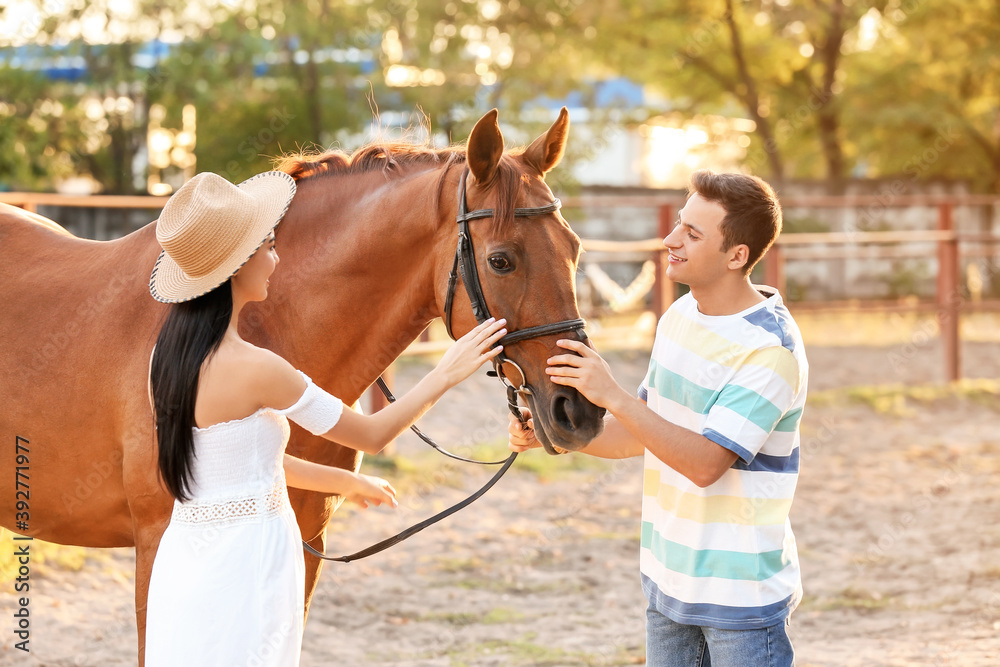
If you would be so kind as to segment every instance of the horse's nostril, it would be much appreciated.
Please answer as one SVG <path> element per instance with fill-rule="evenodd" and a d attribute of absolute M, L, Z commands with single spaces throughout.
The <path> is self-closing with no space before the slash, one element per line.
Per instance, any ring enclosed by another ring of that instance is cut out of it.
<path fill-rule="evenodd" d="M 553 400 L 552 416 L 554 421 L 560 426 L 565 429 L 573 429 L 573 424 L 570 415 L 570 411 L 572 407 L 571 402 L 567 396 L 558 396 Z"/>

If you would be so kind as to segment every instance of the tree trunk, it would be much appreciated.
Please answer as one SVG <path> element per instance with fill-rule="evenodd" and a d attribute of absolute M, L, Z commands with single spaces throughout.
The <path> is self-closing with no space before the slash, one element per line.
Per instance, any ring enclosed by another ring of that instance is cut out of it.
<path fill-rule="evenodd" d="M 774 131 L 769 121 L 760 112 L 760 100 L 755 81 L 749 70 L 745 55 L 740 32 L 734 16 L 733 0 L 726 0 L 725 20 L 730 32 L 732 55 L 734 59 L 740 82 L 745 87 L 745 94 L 740 95 L 738 91 L 734 91 L 744 102 L 751 117 L 756 125 L 756 132 L 764 142 L 764 147 L 771 172 L 770 179 L 775 183 L 780 183 L 784 178 L 784 166 Z"/>
<path fill-rule="evenodd" d="M 827 170 L 828 190 L 830 194 L 843 194 L 845 190 L 845 162 L 839 132 L 838 106 L 835 101 L 834 89 L 844 34 L 844 0 L 835 0 L 830 8 L 831 23 L 820 52 L 823 66 L 823 79 L 818 101 L 817 118 L 817 126 Z"/>

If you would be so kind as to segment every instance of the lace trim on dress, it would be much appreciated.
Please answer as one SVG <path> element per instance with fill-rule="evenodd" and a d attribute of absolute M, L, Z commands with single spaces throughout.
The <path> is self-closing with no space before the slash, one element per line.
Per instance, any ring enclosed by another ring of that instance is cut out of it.
<path fill-rule="evenodd" d="M 283 475 L 268 492 L 259 495 L 209 503 L 199 502 L 175 503 L 171 520 L 178 523 L 198 525 L 214 523 L 227 523 L 251 517 L 269 516 L 277 514 L 286 507 L 290 507 L 287 498 L 286 484 Z"/>

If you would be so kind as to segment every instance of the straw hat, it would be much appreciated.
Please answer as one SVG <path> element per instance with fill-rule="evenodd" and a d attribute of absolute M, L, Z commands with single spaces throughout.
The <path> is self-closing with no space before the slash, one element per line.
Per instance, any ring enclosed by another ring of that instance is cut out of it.
<path fill-rule="evenodd" d="M 168 200 L 156 224 L 156 237 L 163 249 L 153 268 L 149 284 L 150 292 L 154 299 L 168 304 L 191 300 L 216 288 L 236 273 L 259 248 L 275 226 L 282 220 L 296 190 L 295 180 L 285 172 L 271 171 L 257 175 L 235 186 L 217 174 L 204 172 L 193 177 Z"/>

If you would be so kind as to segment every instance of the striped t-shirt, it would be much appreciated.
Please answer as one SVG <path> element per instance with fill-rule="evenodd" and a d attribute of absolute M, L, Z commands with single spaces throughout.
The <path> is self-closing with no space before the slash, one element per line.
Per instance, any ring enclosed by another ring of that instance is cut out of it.
<path fill-rule="evenodd" d="M 800 333 L 775 288 L 754 286 L 768 299 L 736 314 L 723 316 L 702 315 L 690 293 L 675 301 L 659 321 L 648 373 L 639 390 L 639 397 L 662 418 L 701 435 L 739 455 L 735 463 L 714 484 L 702 489 L 647 451 L 645 455 L 640 564 L 643 587 L 651 603 L 663 614 L 679 623 L 727 629 L 754 629 L 776 624 L 790 614 L 801 598 L 801 581 L 795 541 L 788 518 L 799 470 L 799 425 L 806 396 L 808 368 Z"/>

